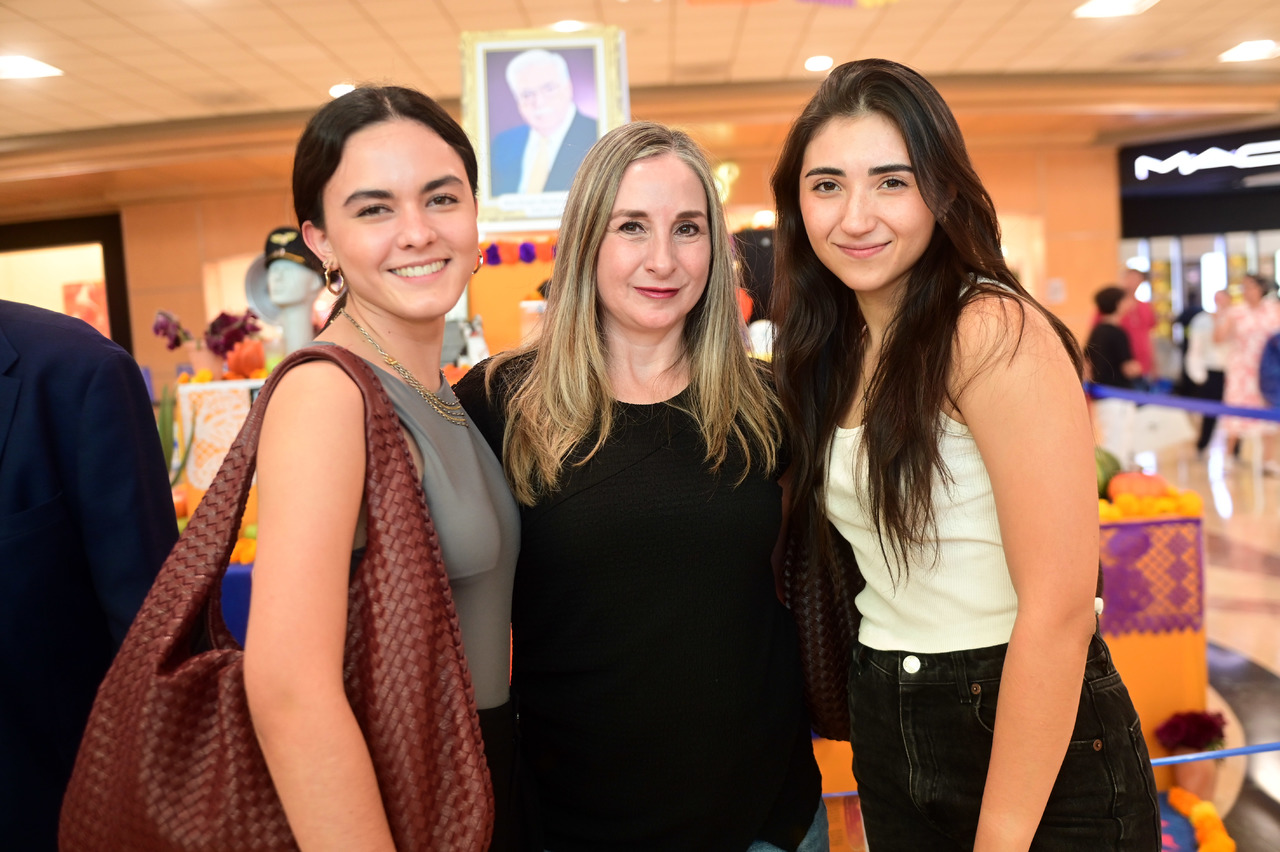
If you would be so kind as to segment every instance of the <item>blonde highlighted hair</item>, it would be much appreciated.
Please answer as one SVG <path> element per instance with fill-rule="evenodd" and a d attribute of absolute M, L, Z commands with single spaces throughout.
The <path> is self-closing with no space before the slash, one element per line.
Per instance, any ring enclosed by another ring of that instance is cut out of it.
<path fill-rule="evenodd" d="M 585 464 L 605 442 L 613 426 L 615 400 L 608 374 L 608 353 L 597 288 L 598 257 L 623 174 L 632 162 L 665 155 L 675 155 L 697 175 L 706 196 L 711 259 L 706 291 L 684 320 L 683 346 L 690 379 L 684 405 L 698 426 L 707 450 L 706 460 L 712 470 L 720 470 L 733 446 L 743 455 L 742 481 L 755 463 L 770 472 L 776 467 L 780 428 L 776 398 L 745 350 L 743 322 L 737 300 L 738 277 L 725 217 L 707 156 L 687 134 L 655 123 L 635 122 L 610 131 L 588 151 L 568 195 L 540 338 L 493 359 L 486 374 L 486 389 L 490 389 L 496 369 L 513 359 L 528 360 L 527 372 L 522 365 L 507 398 L 503 458 L 508 480 L 517 499 L 526 506 L 557 490 L 571 453 L 594 433 L 594 443 L 584 452 L 574 453 L 573 464 Z"/>

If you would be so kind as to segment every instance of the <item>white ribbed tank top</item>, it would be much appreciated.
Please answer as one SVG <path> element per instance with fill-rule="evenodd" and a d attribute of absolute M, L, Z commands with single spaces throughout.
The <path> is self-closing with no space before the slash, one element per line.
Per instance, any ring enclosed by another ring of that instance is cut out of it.
<path fill-rule="evenodd" d="M 867 511 L 868 497 L 865 458 L 855 468 L 855 458 L 862 457 L 862 427 L 837 430 L 830 451 L 826 489 L 827 516 L 852 547 L 868 585 L 855 599 L 862 616 L 859 642 L 874 649 L 937 653 L 993 646 L 1009 642 L 1018 605 L 1005 558 L 989 476 L 968 427 L 940 413 L 939 450 L 951 480 L 938 476 L 933 489 L 937 529 L 938 559 L 928 552 L 909 557 L 909 575 L 893 583 L 899 572 L 895 562 L 892 576 L 880 547 L 875 524 Z"/>

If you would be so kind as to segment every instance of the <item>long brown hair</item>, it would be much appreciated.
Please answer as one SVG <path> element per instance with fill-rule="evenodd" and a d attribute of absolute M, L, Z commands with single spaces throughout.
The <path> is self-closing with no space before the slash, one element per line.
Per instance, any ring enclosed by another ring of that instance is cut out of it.
<path fill-rule="evenodd" d="M 682 339 L 690 377 L 687 407 L 703 437 L 711 470 L 719 470 L 733 445 L 744 458 L 743 478 L 749 473 L 753 459 L 766 470 L 774 469 L 780 428 L 776 401 L 746 353 L 744 327 L 736 296 L 738 279 L 725 217 L 705 153 L 688 134 L 652 122 L 636 122 L 611 130 L 588 151 L 569 192 L 540 338 L 520 348 L 494 357 L 485 376 L 488 389 L 499 366 L 515 358 L 530 362 L 509 398 L 502 456 L 508 480 L 517 499 L 528 506 L 557 489 L 572 451 L 574 464 L 584 464 L 606 441 L 613 425 L 614 397 L 608 376 L 607 343 L 600 313 L 596 270 L 600 251 L 624 171 L 635 161 L 669 154 L 677 157 L 698 176 L 706 195 L 712 259 L 705 291 L 685 319 Z M 581 453 L 574 450 L 594 432 L 594 444 Z"/>
<path fill-rule="evenodd" d="M 801 214 L 799 193 L 803 159 L 809 142 L 831 119 L 875 113 L 890 121 L 903 136 L 920 192 L 936 221 L 930 243 L 909 274 L 881 346 L 879 361 L 866 386 L 862 462 L 869 477 L 869 515 L 878 522 L 881 551 L 888 563 L 890 550 L 905 573 L 908 556 L 927 549 L 935 534 L 932 483 L 948 475 L 938 447 L 938 415 L 946 401 L 958 409 L 950 383 L 957 324 L 965 306 L 976 299 L 994 297 L 1018 312 L 1021 323 L 1028 309 L 1041 312 L 1053 326 L 1076 367 L 1082 366 L 1078 346 L 1067 328 L 1032 299 L 1003 261 L 995 207 L 971 164 L 955 119 L 936 89 L 923 76 L 900 64 L 876 58 L 843 64 L 831 72 L 791 128 L 771 181 L 777 207 L 775 276 L 772 311 L 777 327 L 773 357 L 779 395 L 792 447 L 792 519 L 809 538 L 809 546 L 834 564 L 824 506 L 829 448 L 839 421 L 855 400 L 864 353 L 866 324 L 853 291 L 821 263 L 809 242 Z"/>

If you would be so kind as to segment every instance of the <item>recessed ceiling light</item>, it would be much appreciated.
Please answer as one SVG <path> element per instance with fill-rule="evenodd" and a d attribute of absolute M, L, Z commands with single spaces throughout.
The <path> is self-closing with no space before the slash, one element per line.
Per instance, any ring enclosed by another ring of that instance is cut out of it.
<path fill-rule="evenodd" d="M 834 62 L 832 57 L 824 55 L 814 55 L 805 60 L 804 66 L 806 70 L 813 72 L 819 72 L 828 70 L 833 66 Z"/>
<path fill-rule="evenodd" d="M 581 21 L 571 20 L 562 20 L 550 25 L 550 29 L 559 32 L 565 33 L 578 32 L 587 28 L 587 24 Z"/>
<path fill-rule="evenodd" d="M 340 97 L 351 92 L 356 88 L 354 85 L 347 83 L 341 83 L 333 86 L 328 90 L 331 97 L 336 98 Z"/>
<path fill-rule="evenodd" d="M 0 79 L 23 79 L 58 76 L 64 75 L 62 70 L 30 57 L 18 55 L 0 56 Z"/>
<path fill-rule="evenodd" d="M 1102 18 L 1132 16 L 1141 14 L 1156 4 L 1157 0 L 1088 0 L 1084 4 L 1073 10 L 1073 16 L 1079 18 Z"/>
<path fill-rule="evenodd" d="M 1257 61 L 1275 58 L 1280 55 L 1280 49 L 1274 40 L 1267 39 L 1261 40 L 1245 41 L 1218 55 L 1219 62 L 1234 62 Z"/>

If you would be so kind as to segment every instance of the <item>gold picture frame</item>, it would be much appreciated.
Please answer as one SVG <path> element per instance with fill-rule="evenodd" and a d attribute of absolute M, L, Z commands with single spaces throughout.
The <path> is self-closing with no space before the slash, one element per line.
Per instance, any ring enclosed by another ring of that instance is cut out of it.
<path fill-rule="evenodd" d="M 486 232 L 552 230 L 558 227 L 572 177 L 590 145 L 609 130 L 630 121 L 629 91 L 627 86 L 624 35 L 618 27 L 600 27 L 565 34 L 544 29 L 462 33 L 462 122 L 476 149 L 479 169 L 478 201 L 480 225 Z M 539 149 L 543 138 L 555 153 L 549 156 Z"/>

